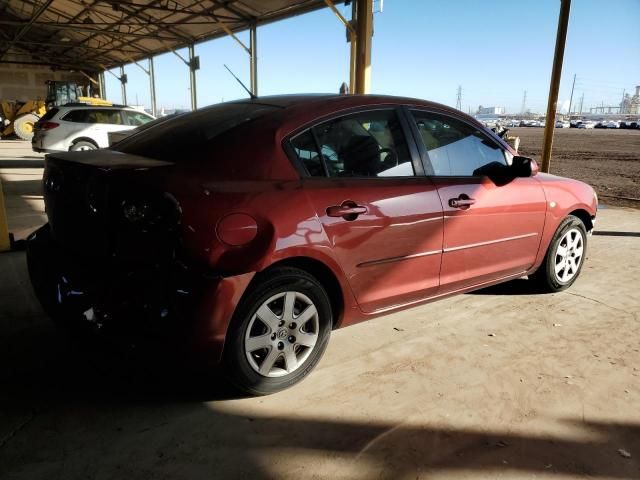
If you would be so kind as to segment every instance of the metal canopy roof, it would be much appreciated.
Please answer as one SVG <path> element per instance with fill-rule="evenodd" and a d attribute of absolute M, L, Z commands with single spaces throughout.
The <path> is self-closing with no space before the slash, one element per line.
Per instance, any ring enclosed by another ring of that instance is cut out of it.
<path fill-rule="evenodd" d="M 259 25 L 290 17 L 326 6 L 325 0 L 59 0 L 0 0 L 0 62 L 9 60 L 68 69 L 82 69 L 90 71 L 100 71 L 199 42 L 227 35 L 229 31 L 238 32 Z"/>

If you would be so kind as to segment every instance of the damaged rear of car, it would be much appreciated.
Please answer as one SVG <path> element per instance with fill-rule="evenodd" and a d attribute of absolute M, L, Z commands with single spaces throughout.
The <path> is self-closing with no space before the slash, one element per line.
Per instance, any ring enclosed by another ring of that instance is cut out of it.
<path fill-rule="evenodd" d="M 223 141 L 216 143 L 220 135 L 272 111 L 276 107 L 240 103 L 196 111 L 187 122 L 178 117 L 125 139 L 112 149 L 51 154 L 46 157 L 43 179 L 43 191 L 48 223 L 33 233 L 28 244 L 28 266 L 35 292 L 48 314 L 58 323 L 77 329 L 88 330 L 113 339 L 141 343 L 179 336 L 205 343 L 215 343 L 208 329 L 217 316 L 230 316 L 226 302 L 218 301 L 219 292 L 224 291 L 225 300 L 231 302 L 238 297 L 223 276 L 208 264 L 204 247 L 194 252 L 194 246 L 210 244 L 212 239 L 203 234 L 198 242 L 185 240 L 185 232 L 208 230 L 191 222 L 183 223 L 183 203 L 192 211 L 205 207 L 206 192 L 201 187 L 201 182 L 225 174 L 215 168 L 216 147 L 224 151 Z M 206 318 L 205 323 L 198 323 L 197 318 Z M 189 342 L 173 342 L 175 346 Z M 209 237 L 216 234 L 212 228 Z"/>

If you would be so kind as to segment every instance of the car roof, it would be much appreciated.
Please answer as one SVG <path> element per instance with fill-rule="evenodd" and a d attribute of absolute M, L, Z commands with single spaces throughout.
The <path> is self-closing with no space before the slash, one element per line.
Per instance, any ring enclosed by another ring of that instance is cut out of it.
<path fill-rule="evenodd" d="M 279 121 L 280 126 L 279 131 L 280 137 L 285 136 L 303 126 L 316 121 L 324 117 L 357 108 L 383 106 L 402 106 L 424 108 L 448 115 L 460 117 L 482 129 L 484 127 L 474 118 L 460 111 L 442 104 L 414 98 L 387 95 L 369 94 L 293 94 L 289 95 L 268 96 L 232 101 L 227 104 L 236 104 L 240 103 L 273 106 L 278 110 L 273 114 Z M 207 107 L 199 110 L 206 110 Z"/>
<path fill-rule="evenodd" d="M 340 94 L 317 93 L 313 94 L 295 94 L 281 95 L 257 97 L 253 99 L 245 99 L 237 100 L 228 103 L 251 103 L 269 105 L 282 108 L 289 108 L 315 106 L 327 103 L 331 105 L 331 111 L 342 106 L 346 107 L 382 104 L 412 105 L 436 108 L 439 110 L 446 110 L 452 113 L 460 113 L 459 111 L 445 105 L 416 98 L 398 96 L 374 94 L 350 94 L 346 95 Z"/>
<path fill-rule="evenodd" d="M 143 113 L 147 113 L 132 107 L 124 105 L 116 105 L 118 104 L 110 105 L 93 105 L 81 103 L 67 103 L 67 104 L 55 107 L 59 109 L 73 109 L 112 110 L 123 110 L 138 111 Z"/>

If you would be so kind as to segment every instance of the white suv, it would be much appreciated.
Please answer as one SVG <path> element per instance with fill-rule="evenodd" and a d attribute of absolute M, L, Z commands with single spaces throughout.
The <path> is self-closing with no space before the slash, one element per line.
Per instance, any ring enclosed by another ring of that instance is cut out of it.
<path fill-rule="evenodd" d="M 41 152 L 91 150 L 109 147 L 108 132 L 134 129 L 155 119 L 152 116 L 138 110 L 124 106 L 99 106 L 71 104 L 52 108 L 35 124 L 32 145 L 34 151 Z"/>

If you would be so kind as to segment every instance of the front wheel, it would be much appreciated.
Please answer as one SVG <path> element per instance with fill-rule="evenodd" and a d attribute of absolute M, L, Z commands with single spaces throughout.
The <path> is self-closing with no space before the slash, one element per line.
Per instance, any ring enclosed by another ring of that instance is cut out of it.
<path fill-rule="evenodd" d="M 233 384 L 245 392 L 254 395 L 270 394 L 287 388 L 302 380 L 316 365 L 322 356 L 328 342 L 332 326 L 332 311 L 326 291 L 316 279 L 304 271 L 295 268 L 285 267 L 268 272 L 240 303 L 227 335 L 228 340 L 225 349 L 224 367 Z"/>
<path fill-rule="evenodd" d="M 573 284 L 579 275 L 586 255 L 587 239 L 586 229 L 582 221 L 574 215 L 570 215 L 562 221 L 553 237 L 543 262 L 539 268 L 531 277 L 542 289 L 551 292 L 556 292 L 564 290 Z"/>

